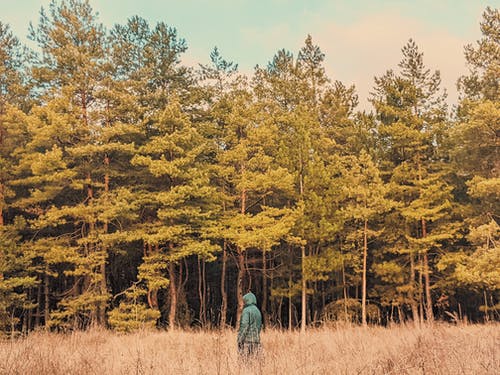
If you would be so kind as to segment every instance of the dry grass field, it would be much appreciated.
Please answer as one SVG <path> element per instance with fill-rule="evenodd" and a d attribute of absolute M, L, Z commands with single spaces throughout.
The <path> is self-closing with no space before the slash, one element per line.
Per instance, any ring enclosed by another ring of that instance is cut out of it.
<path fill-rule="evenodd" d="M 252 366 L 239 363 L 235 345 L 235 331 L 208 331 L 142 332 L 124 335 L 103 331 L 76 332 L 71 334 L 34 333 L 23 339 L 0 341 L 0 374 L 35 374 L 39 375 L 76 374 L 306 374 L 488 374 L 500 374 L 500 324 L 451 326 L 442 324 L 418 328 L 406 326 L 361 328 L 350 327 L 309 330 L 305 335 L 295 332 L 269 330 L 262 334 L 264 353 L 263 358 Z"/>

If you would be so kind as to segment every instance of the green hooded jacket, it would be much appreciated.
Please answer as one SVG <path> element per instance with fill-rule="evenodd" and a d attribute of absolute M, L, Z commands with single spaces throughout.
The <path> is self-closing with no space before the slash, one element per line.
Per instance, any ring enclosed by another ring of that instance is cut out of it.
<path fill-rule="evenodd" d="M 240 321 L 240 325 L 238 333 L 238 344 L 249 343 L 260 343 L 260 333 L 262 325 L 262 318 L 261 313 L 256 305 L 257 301 L 255 295 L 252 293 L 248 293 L 243 296 L 244 307 L 242 313 Z"/>

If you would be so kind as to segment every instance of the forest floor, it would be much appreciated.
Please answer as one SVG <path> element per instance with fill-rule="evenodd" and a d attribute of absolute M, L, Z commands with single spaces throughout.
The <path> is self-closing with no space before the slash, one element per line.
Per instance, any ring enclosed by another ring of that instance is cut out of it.
<path fill-rule="evenodd" d="M 42 375 L 79 374 L 232 374 L 399 374 L 500 374 L 500 324 L 476 325 L 455 325 L 436 324 L 432 326 L 415 327 L 411 326 L 375 327 L 353 327 L 310 329 L 303 336 L 298 332 L 271 330 L 262 333 L 263 354 L 259 361 L 249 364 L 240 363 L 235 346 L 236 332 L 232 330 L 196 331 L 144 331 L 131 334 L 118 334 L 107 331 L 93 330 L 68 334 L 34 333 L 25 338 L 0 340 L 0 374 L 38 374 Z"/>

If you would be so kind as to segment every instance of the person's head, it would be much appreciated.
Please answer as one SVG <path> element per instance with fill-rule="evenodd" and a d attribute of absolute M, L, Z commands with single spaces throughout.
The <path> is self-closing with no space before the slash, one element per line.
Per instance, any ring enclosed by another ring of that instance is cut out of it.
<path fill-rule="evenodd" d="M 248 293 L 243 296 L 243 298 L 244 306 L 255 305 L 257 304 L 256 296 L 251 292 Z"/>

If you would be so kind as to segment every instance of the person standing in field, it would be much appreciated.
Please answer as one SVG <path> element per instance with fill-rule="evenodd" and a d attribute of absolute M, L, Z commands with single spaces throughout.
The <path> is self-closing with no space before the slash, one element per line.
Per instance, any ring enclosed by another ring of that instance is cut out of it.
<path fill-rule="evenodd" d="M 250 292 L 243 296 L 244 307 L 242 313 L 240 321 L 240 325 L 237 338 L 238 350 L 240 355 L 245 358 L 256 356 L 260 351 L 260 333 L 262 325 L 262 316 L 260 311 L 256 305 L 257 301 L 255 295 Z"/>

